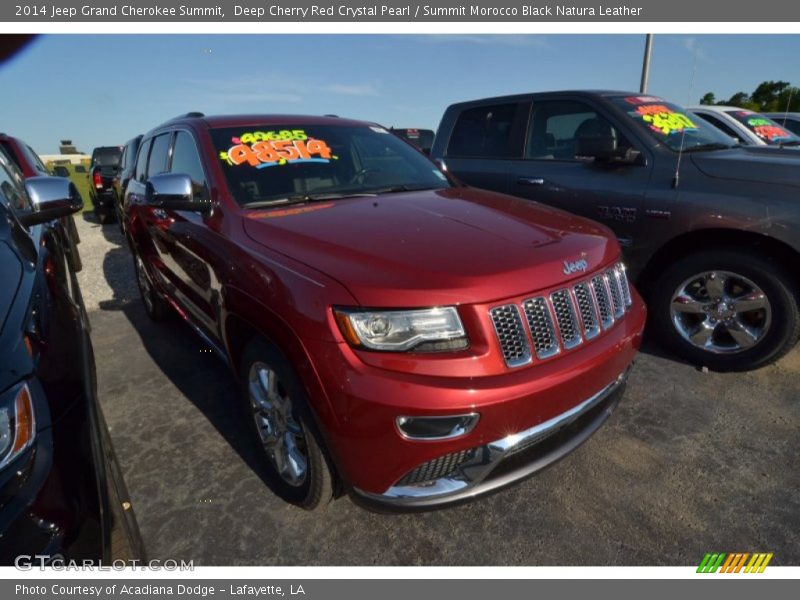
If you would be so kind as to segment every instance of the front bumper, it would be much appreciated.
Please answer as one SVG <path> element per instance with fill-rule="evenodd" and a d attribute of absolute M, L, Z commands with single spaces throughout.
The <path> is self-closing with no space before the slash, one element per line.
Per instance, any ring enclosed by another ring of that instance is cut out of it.
<path fill-rule="evenodd" d="M 454 456 L 448 455 L 431 462 L 456 467 L 438 478 L 417 483 L 402 481 L 381 494 L 371 493 L 355 488 L 355 492 L 368 503 L 398 509 L 429 508 L 466 501 L 501 488 L 528 477 L 564 457 L 589 438 L 610 416 L 622 397 L 630 367 L 600 391 L 567 411 L 540 424 Z M 413 472 L 428 473 L 440 467 L 435 464 L 425 464 L 413 471 L 404 480 L 414 480 Z"/>

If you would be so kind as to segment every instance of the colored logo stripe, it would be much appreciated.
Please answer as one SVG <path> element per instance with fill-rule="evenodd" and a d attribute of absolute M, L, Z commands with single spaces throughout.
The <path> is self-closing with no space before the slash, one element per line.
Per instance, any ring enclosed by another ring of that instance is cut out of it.
<path fill-rule="evenodd" d="M 719 570 L 720 573 L 763 573 L 773 556 L 773 553 L 706 553 L 697 570 L 698 573 L 715 573 Z"/>

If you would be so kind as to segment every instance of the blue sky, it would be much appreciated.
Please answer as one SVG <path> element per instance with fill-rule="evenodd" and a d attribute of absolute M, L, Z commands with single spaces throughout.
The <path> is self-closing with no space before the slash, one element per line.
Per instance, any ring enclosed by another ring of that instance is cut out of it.
<path fill-rule="evenodd" d="M 436 128 L 446 105 L 456 101 L 510 93 L 571 88 L 638 89 L 645 35 L 516 35 L 494 36 L 462 35 L 108 35 L 44 35 L 0 69 L 2 130 L 24 139 L 41 154 L 56 153 L 59 139 L 70 138 L 84 153 L 99 145 L 119 144 L 171 117 L 192 110 L 214 113 L 271 112 L 306 114 L 334 114 L 380 122 L 386 126 Z M 681 104 L 694 103 L 708 90 L 725 99 L 738 90 L 749 92 L 762 80 L 781 79 L 800 86 L 800 35 L 714 35 L 655 35 L 649 92 Z"/>

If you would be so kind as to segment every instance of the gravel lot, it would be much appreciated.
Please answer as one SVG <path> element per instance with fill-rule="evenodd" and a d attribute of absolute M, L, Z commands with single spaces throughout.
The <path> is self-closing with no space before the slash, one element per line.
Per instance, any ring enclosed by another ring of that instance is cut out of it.
<path fill-rule="evenodd" d="M 800 437 L 800 353 L 797 349 L 777 364 L 750 374 L 708 374 L 646 348 L 640 356 L 620 408 L 593 438 L 556 466 L 510 489 L 461 507 L 416 515 L 378 515 L 359 508 L 347 498 L 338 499 L 321 514 L 308 514 L 278 501 L 260 479 L 261 469 L 248 440 L 241 439 L 242 423 L 233 406 L 237 386 L 227 370 L 177 318 L 158 326 L 149 322 L 138 300 L 130 254 L 115 224 L 103 226 L 78 218 L 84 267 L 79 277 L 93 329 L 100 397 L 149 555 L 153 558 L 194 559 L 196 565 L 265 564 L 298 565 L 697 565 L 706 551 L 775 552 L 772 565 L 800 564 L 800 469 L 797 450 Z"/>

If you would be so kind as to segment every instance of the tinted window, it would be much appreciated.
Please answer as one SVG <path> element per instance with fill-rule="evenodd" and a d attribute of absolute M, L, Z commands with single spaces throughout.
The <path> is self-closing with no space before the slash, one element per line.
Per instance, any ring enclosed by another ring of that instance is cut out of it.
<path fill-rule="evenodd" d="M 447 155 L 454 157 L 504 158 L 521 155 L 521 143 L 515 143 L 521 136 L 516 135 L 515 126 L 520 105 L 516 103 L 510 103 L 475 107 L 464 110 L 458 117 L 448 145 Z"/>
<path fill-rule="evenodd" d="M 147 139 L 140 147 L 137 156 L 135 175 L 135 179 L 141 182 L 146 182 L 146 169 L 149 149 L 152 143 L 152 139 Z"/>
<path fill-rule="evenodd" d="M 31 207 L 27 197 L 24 191 L 24 181 L 21 173 L 4 152 L 0 151 L 0 200 L 15 210 L 23 210 Z"/>
<path fill-rule="evenodd" d="M 206 197 L 206 179 L 195 143 L 191 135 L 184 131 L 177 131 L 172 154 L 171 172 L 189 175 L 192 180 L 195 197 Z"/>
<path fill-rule="evenodd" d="M 36 169 L 42 173 L 47 173 L 47 168 L 41 160 L 37 153 L 31 148 L 29 146 L 25 146 L 25 150 L 27 155 L 29 159 L 36 168 Z"/>
<path fill-rule="evenodd" d="M 153 139 L 152 146 L 149 157 L 147 169 L 147 177 L 167 171 L 167 164 L 169 145 L 170 145 L 171 133 L 167 133 L 158 136 Z"/>
<path fill-rule="evenodd" d="M 525 158 L 560 160 L 573 160 L 578 158 L 576 147 L 578 138 L 583 137 L 610 136 L 617 140 L 617 148 L 623 148 L 631 146 L 620 132 L 590 106 L 580 102 L 570 101 L 549 101 L 534 104 L 533 113 L 530 122 L 526 144 Z"/>
<path fill-rule="evenodd" d="M 93 152 L 92 157 L 92 164 L 99 166 L 115 166 L 119 165 L 121 150 L 119 147 L 104 147 L 100 148 L 96 148 Z"/>
<path fill-rule="evenodd" d="M 317 124 L 309 125 L 299 123 L 290 125 L 216 129 L 211 131 L 216 151 L 214 159 L 220 161 L 231 192 L 240 204 L 256 202 L 284 202 L 297 196 L 316 195 L 332 200 L 353 194 L 373 194 L 394 191 L 448 188 L 450 184 L 438 168 L 410 145 L 378 126 Z"/>
<path fill-rule="evenodd" d="M 790 118 L 782 119 L 778 119 L 779 123 L 784 126 L 796 135 L 800 135 L 800 121 Z"/>
<path fill-rule="evenodd" d="M 705 113 L 697 113 L 700 117 L 714 126 L 723 132 L 737 140 L 741 140 L 740 136 L 728 125 L 719 118 L 713 115 Z"/>

